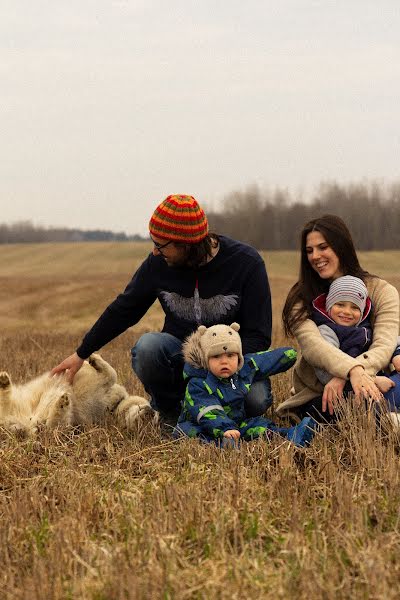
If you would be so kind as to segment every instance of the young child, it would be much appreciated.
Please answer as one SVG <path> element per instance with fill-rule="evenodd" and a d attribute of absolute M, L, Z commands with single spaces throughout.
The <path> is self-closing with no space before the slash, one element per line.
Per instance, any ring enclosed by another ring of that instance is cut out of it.
<path fill-rule="evenodd" d="M 198 437 L 207 442 L 227 442 L 233 443 L 239 440 L 253 440 L 261 436 L 270 437 L 272 433 L 276 433 L 288 439 L 298 446 L 306 446 L 314 435 L 315 421 L 309 417 L 304 418 L 298 426 L 289 428 L 279 427 L 270 420 L 264 417 L 245 418 L 245 398 L 249 391 L 255 374 L 260 373 L 266 377 L 289 369 L 296 361 L 296 351 L 291 348 L 281 348 L 274 350 L 243 355 L 241 340 L 238 332 L 240 327 L 236 322 L 229 326 L 221 324 L 209 327 L 201 326 L 187 338 L 183 345 L 183 353 L 185 361 L 184 374 L 187 384 L 181 412 L 175 431 L 176 437 L 183 434 L 189 437 Z"/>
<path fill-rule="evenodd" d="M 313 319 L 316 323 L 321 334 L 328 342 L 353 357 L 360 355 L 370 347 L 372 340 L 372 330 L 369 318 L 372 306 L 365 284 L 361 279 L 348 275 L 337 278 L 331 283 L 328 294 L 322 294 L 313 301 Z M 388 401 L 391 411 L 400 408 L 400 377 L 396 371 L 400 371 L 400 338 L 398 338 L 397 346 L 391 359 L 395 372 L 387 376 L 377 374 L 375 383 Z M 321 383 L 326 384 L 332 377 L 328 372 L 316 367 L 315 372 Z M 394 388 L 398 383 L 398 390 Z M 345 391 L 352 390 L 345 387 Z"/>

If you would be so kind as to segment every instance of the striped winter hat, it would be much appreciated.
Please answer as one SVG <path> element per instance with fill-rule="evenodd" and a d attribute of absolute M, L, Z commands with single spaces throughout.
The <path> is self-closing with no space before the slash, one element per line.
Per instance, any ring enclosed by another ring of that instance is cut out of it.
<path fill-rule="evenodd" d="M 188 243 L 197 243 L 204 239 L 208 233 L 208 222 L 204 212 L 197 202 L 194 197 L 187 195 L 170 195 L 162 202 L 156 208 L 150 220 L 149 227 L 150 234 L 163 239 Z"/>
<path fill-rule="evenodd" d="M 335 279 L 331 284 L 326 299 L 326 310 L 329 315 L 332 306 L 337 302 L 342 301 L 349 301 L 357 305 L 361 313 L 360 322 L 361 320 L 365 309 L 368 292 L 364 282 L 359 278 L 347 275 Z"/>

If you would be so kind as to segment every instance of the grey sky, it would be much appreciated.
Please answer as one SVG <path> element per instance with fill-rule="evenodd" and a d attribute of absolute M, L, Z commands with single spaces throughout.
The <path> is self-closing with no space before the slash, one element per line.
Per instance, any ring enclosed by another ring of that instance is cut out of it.
<path fill-rule="evenodd" d="M 389 182 L 399 178 L 400 150 L 400 3 L 396 0 L 307 1 L 203 0 L 164 1 L 140 0 L 0 0 L 0 71 L 1 84 L 0 136 L 0 223 L 31 219 L 36 224 L 73 226 L 145 233 L 149 217 L 156 204 L 170 193 L 190 193 L 207 206 L 216 207 L 225 194 L 252 184 L 310 190 L 322 180 L 335 179 L 340 182 L 378 178 Z"/>

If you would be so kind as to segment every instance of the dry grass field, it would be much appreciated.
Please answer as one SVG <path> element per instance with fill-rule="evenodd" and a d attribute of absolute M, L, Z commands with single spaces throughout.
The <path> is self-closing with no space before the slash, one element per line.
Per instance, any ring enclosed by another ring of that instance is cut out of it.
<path fill-rule="evenodd" d="M 240 450 L 222 450 L 190 440 L 174 442 L 155 428 L 134 434 L 117 430 L 112 422 L 80 432 L 65 431 L 41 432 L 36 439 L 18 439 L 0 430 L 0 597 L 7 600 L 80 599 L 86 600 L 159 599 L 163 600 L 268 598 L 297 599 L 392 599 L 400 597 L 400 485 L 399 438 L 383 420 L 378 429 L 372 415 L 344 405 L 345 416 L 340 426 L 319 432 L 310 449 L 298 450 L 279 440 L 244 445 Z M 49 369 L 74 350 L 88 326 L 123 286 L 150 247 L 142 244 L 90 243 L 0 246 L 0 370 L 8 370 L 16 383 Z M 102 355 L 116 368 L 121 382 L 131 391 L 143 392 L 130 370 L 129 349 L 142 332 L 159 328 L 162 320 L 159 308 L 155 305 L 142 322 L 102 349 Z M 287 291 L 296 278 L 298 258 L 294 252 L 265 253 L 274 301 L 273 346 L 284 344 L 280 324 L 280 311 Z M 400 252 L 360 254 L 362 265 L 400 287 Z M 273 378 L 276 401 L 282 400 L 289 389 L 289 373 Z"/>

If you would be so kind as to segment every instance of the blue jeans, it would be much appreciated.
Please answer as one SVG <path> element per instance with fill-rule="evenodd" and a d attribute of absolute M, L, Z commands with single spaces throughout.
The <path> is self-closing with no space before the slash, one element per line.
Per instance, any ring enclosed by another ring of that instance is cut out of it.
<path fill-rule="evenodd" d="M 132 359 L 132 368 L 144 386 L 145 390 L 151 397 L 151 406 L 163 415 L 178 418 L 186 385 L 183 378 L 183 369 L 184 363 L 182 353 L 182 341 L 167 333 L 151 332 L 141 336 L 131 351 Z M 269 379 L 257 380 L 257 376 L 245 401 L 246 413 L 249 417 L 261 416 L 272 403 L 271 385 Z"/>

